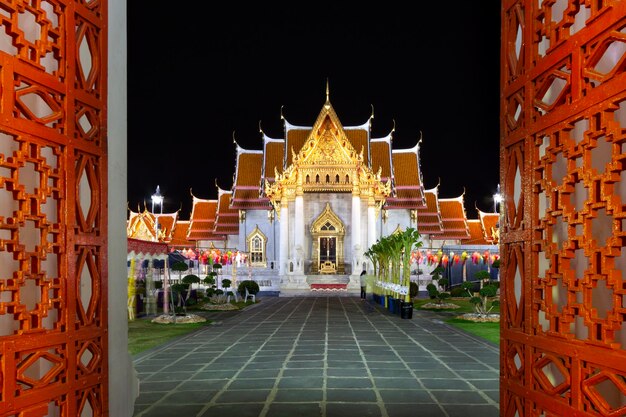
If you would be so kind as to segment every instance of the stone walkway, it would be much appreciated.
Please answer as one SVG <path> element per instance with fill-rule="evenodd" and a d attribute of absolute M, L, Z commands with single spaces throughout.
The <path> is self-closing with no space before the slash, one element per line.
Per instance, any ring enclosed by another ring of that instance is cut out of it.
<path fill-rule="evenodd" d="M 362 301 L 357 297 L 331 297 L 263 297 L 259 303 L 239 312 L 217 313 L 217 324 L 135 357 L 134 361 L 140 380 L 140 394 L 135 403 L 135 417 L 235 417 L 350 417 L 354 416 L 375 417 L 417 416 L 424 417 L 499 417 L 499 350 L 497 346 L 469 335 L 443 323 L 441 317 L 433 313 L 414 311 L 412 319 L 401 319 L 369 301 Z"/>

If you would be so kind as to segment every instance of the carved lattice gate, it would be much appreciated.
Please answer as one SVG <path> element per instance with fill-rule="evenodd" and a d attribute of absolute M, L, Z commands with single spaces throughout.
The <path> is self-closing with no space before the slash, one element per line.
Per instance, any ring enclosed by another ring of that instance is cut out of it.
<path fill-rule="evenodd" d="M 106 0 L 77 1 L 59 0 L 1 0 L 0 5 L 0 344 L 1 383 L 0 416 L 106 416 L 108 407 L 106 226 L 106 105 L 107 21 Z"/>
<path fill-rule="evenodd" d="M 502 77 L 501 177 L 505 195 L 503 230 L 501 242 L 503 293 L 501 360 L 501 416 L 626 416 L 626 329 L 623 324 L 626 314 L 626 67 L 626 1 L 592 0 L 503 0 L 502 5 Z"/>

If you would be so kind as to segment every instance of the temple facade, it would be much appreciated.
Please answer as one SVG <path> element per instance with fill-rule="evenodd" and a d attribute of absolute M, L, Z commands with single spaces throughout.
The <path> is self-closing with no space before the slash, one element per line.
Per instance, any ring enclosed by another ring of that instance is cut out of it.
<path fill-rule="evenodd" d="M 393 131 L 384 137 L 376 138 L 371 136 L 371 116 L 365 123 L 354 126 L 343 126 L 326 92 L 326 100 L 312 126 L 295 126 L 283 118 L 285 138 L 271 138 L 261 131 L 264 146 L 258 150 L 245 149 L 236 144 L 236 164 L 233 185 L 229 191 L 218 187 L 217 199 L 202 199 L 193 195 L 193 208 L 189 221 L 179 220 L 176 213 L 159 214 L 131 212 L 128 228 L 129 237 L 143 236 L 168 242 L 172 248 L 237 250 L 247 254 L 246 262 L 233 266 L 232 274 L 242 280 L 246 275 L 264 284 L 262 290 L 279 291 L 281 295 L 303 294 L 321 283 L 344 283 L 349 291 L 358 291 L 358 277 L 362 270 L 372 270 L 364 253 L 381 237 L 411 227 L 419 231 L 425 248 L 440 248 L 445 245 L 492 245 L 497 243 L 496 226 L 498 214 L 480 212 L 480 219 L 467 220 L 463 195 L 452 198 L 439 198 L 437 187 L 425 190 L 419 156 L 419 141 L 410 149 L 394 149 L 392 143 Z"/>

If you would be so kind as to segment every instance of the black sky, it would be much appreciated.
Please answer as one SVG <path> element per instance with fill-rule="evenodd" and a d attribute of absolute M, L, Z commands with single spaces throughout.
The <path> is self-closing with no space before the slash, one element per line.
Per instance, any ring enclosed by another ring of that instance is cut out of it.
<path fill-rule="evenodd" d="M 252 6 L 237 3 L 220 12 L 207 2 L 187 2 L 185 8 L 154 7 L 154 3 L 128 1 L 128 205 L 134 210 L 148 200 L 158 184 L 165 199 L 164 212 L 179 210 L 182 219 L 190 218 L 192 194 L 201 198 L 217 198 L 215 183 L 227 191 L 232 186 L 235 158 L 233 131 L 238 144 L 247 149 L 262 149 L 259 125 L 269 137 L 284 138 L 280 110 L 291 124 L 312 126 L 323 105 L 327 79 L 330 86 L 330 99 L 343 126 L 359 125 L 367 121 L 373 104 L 372 137 L 387 136 L 395 124 L 394 149 L 413 147 L 422 134 L 420 153 L 425 188 L 431 188 L 440 183 L 439 198 L 457 197 L 464 192 L 468 218 L 476 218 L 475 206 L 484 211 L 493 211 L 492 195 L 499 180 L 499 85 L 500 1 L 490 0 L 475 2 L 457 0 L 436 2 L 413 2 L 410 6 L 350 7 L 330 4 L 275 8 L 263 3 Z"/>

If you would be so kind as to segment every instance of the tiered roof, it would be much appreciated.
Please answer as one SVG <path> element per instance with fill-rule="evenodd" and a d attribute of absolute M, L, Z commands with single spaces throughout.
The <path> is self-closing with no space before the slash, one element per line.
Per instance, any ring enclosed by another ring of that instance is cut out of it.
<path fill-rule="evenodd" d="M 425 191 L 426 208 L 417 211 L 418 219 L 417 223 L 418 231 L 421 235 L 439 235 L 443 233 L 443 226 L 440 212 L 438 196 L 438 187 Z"/>
<path fill-rule="evenodd" d="M 419 143 L 410 149 L 396 150 L 392 150 L 392 160 L 395 194 L 387 199 L 387 207 L 391 209 L 422 209 L 426 207 L 422 177 L 419 164 Z"/>
<path fill-rule="evenodd" d="M 465 244 L 470 245 L 486 245 L 491 244 L 485 240 L 485 238 L 480 220 L 476 219 L 467 220 L 470 237 L 462 242 Z"/>
<path fill-rule="evenodd" d="M 184 249 L 188 248 L 195 247 L 195 242 L 187 239 L 187 234 L 189 230 L 190 226 L 190 221 L 178 220 L 175 225 L 171 241 L 167 244 L 171 247 L 175 249 Z"/>
<path fill-rule="evenodd" d="M 441 214 L 443 229 L 443 233 L 439 235 L 434 235 L 432 239 L 443 240 L 462 240 L 470 238 L 469 228 L 467 224 L 467 219 L 463 203 L 463 195 L 459 196 L 460 197 L 445 199 L 439 199 L 440 214 Z"/>
<path fill-rule="evenodd" d="M 263 168 L 263 151 L 259 150 L 246 150 L 237 145 L 237 158 L 235 178 L 234 184 L 232 188 L 232 195 L 231 208 L 236 209 L 269 209 L 269 199 L 260 196 L 260 187 Z"/>
<path fill-rule="evenodd" d="M 484 239 L 490 244 L 499 244 L 499 219 L 500 215 L 497 213 L 489 213 L 478 210 L 479 218 L 484 236 Z"/>
<path fill-rule="evenodd" d="M 392 147 L 391 142 L 391 132 L 389 135 L 383 138 L 373 139 L 370 141 L 371 153 L 371 166 L 373 171 L 377 173 L 381 170 L 381 180 L 385 182 L 392 178 L 391 151 Z"/>
<path fill-rule="evenodd" d="M 218 202 L 217 200 L 200 199 L 194 196 L 193 197 L 193 205 L 189 228 L 187 234 L 187 239 L 191 241 L 206 240 L 225 240 L 225 236 L 215 234 L 214 232 L 215 220 Z"/>
<path fill-rule="evenodd" d="M 239 214 L 238 209 L 232 208 L 231 203 L 232 192 L 223 190 L 218 187 L 218 202 L 215 220 L 215 224 L 213 233 L 217 235 L 224 235 L 239 234 Z"/>

